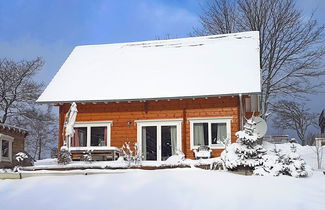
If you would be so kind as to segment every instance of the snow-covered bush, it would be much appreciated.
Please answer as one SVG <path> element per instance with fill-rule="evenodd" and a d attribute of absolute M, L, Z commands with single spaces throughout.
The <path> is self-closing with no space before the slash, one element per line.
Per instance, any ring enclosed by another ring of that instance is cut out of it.
<path fill-rule="evenodd" d="M 254 172 L 253 170 L 254 175 L 262 175 L 260 176 L 268 175 L 277 176 L 283 173 L 285 169 L 284 164 L 283 165 L 284 161 L 285 155 L 280 153 L 281 151 L 282 150 L 278 149 L 275 147 L 271 154 L 267 154 L 263 156 L 263 165 L 255 168 Z"/>
<path fill-rule="evenodd" d="M 82 161 L 90 162 L 89 163 L 93 161 L 92 152 L 92 150 L 87 150 L 83 155 L 81 158 Z"/>
<path fill-rule="evenodd" d="M 59 153 L 58 152 L 58 156 L 57 158 L 58 164 L 63 164 L 65 165 L 71 162 L 72 161 L 71 157 L 71 153 L 70 152 L 66 146 L 62 146 Z"/>
<path fill-rule="evenodd" d="M 133 146 L 133 150 L 130 142 L 125 142 L 122 147 L 121 149 L 122 149 L 124 160 L 128 162 L 129 166 L 131 166 L 131 164 L 137 165 L 141 165 L 140 164 L 142 160 L 142 155 L 139 148 L 137 143 L 134 143 Z"/>
<path fill-rule="evenodd" d="M 257 141 L 258 139 L 256 132 L 255 134 L 253 128 L 255 123 L 251 118 L 245 123 L 244 130 L 236 132 L 236 135 L 238 138 L 236 143 L 233 143 L 227 146 L 225 150 L 221 153 L 221 158 L 224 162 L 224 164 L 227 169 L 234 170 L 240 168 L 247 168 L 253 170 L 257 166 L 263 165 L 263 160 L 262 158 L 266 151 Z"/>
<path fill-rule="evenodd" d="M 256 168 L 253 173 L 256 175 L 260 175 L 262 176 L 269 175 L 276 176 L 283 175 L 287 175 L 295 177 L 304 177 L 308 176 L 312 174 L 312 170 L 311 169 L 300 156 L 296 151 L 296 145 L 292 143 L 291 148 L 291 152 L 287 154 L 281 154 L 281 150 L 277 150 L 276 147 L 272 152 L 275 154 L 270 154 L 263 156 L 263 158 L 264 162 L 262 166 Z"/>
<path fill-rule="evenodd" d="M 34 161 L 32 157 L 30 156 L 25 152 L 17 152 L 19 153 L 15 154 L 13 161 L 14 170 L 18 170 L 16 169 L 23 166 L 32 166 L 34 165 Z"/>
<path fill-rule="evenodd" d="M 214 158 L 214 159 L 210 164 L 210 170 L 219 170 L 223 169 L 221 170 L 226 170 L 224 163 L 221 158 Z"/>
<path fill-rule="evenodd" d="M 25 159 L 28 159 L 28 155 L 27 154 L 23 152 L 20 152 L 15 155 L 15 159 L 16 159 L 18 163 L 22 163 Z"/>
<path fill-rule="evenodd" d="M 285 172 L 290 175 L 294 177 L 305 177 L 312 174 L 312 170 L 311 169 L 300 156 L 297 152 L 296 154 L 296 148 L 295 144 L 292 144 L 291 149 L 291 153 L 289 153 L 287 157 L 283 160 L 285 160 Z"/>
<path fill-rule="evenodd" d="M 167 165 L 173 166 L 178 165 L 182 165 L 185 160 L 185 156 L 183 152 L 179 151 L 177 151 L 175 155 L 170 156 L 165 162 L 164 164 Z"/>

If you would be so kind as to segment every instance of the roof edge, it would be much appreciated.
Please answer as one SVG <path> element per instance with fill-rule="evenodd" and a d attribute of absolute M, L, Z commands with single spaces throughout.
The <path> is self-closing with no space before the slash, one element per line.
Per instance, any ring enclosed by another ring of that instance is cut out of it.
<path fill-rule="evenodd" d="M 120 102 L 139 101 L 145 101 L 164 100 L 169 100 L 182 99 L 201 98 L 218 97 L 233 96 L 242 95 L 261 94 L 261 92 L 249 92 L 245 93 L 236 93 L 226 94 L 206 95 L 186 96 L 167 97 L 147 98 L 142 98 L 126 99 L 98 100 L 83 100 L 55 101 L 41 101 L 37 100 L 36 103 L 43 104 L 54 104 L 73 103 L 73 102 L 80 103 L 91 103 L 110 102 Z"/>
<path fill-rule="evenodd" d="M 2 123 L 0 123 L 0 128 L 3 127 L 1 128 L 10 130 L 17 131 L 20 133 L 24 134 L 25 136 L 28 135 L 28 131 L 25 129 L 18 127 Z"/>
<path fill-rule="evenodd" d="M 76 45 L 74 48 L 86 47 L 110 45 L 112 46 L 115 45 L 124 45 L 122 44 L 129 45 L 134 45 L 150 43 L 163 42 L 172 42 L 180 40 L 196 39 L 200 39 L 204 38 L 209 39 L 218 38 L 231 37 L 242 36 L 246 34 L 250 34 L 257 33 L 255 34 L 259 36 L 259 31 L 243 31 L 241 32 L 233 33 L 221 34 L 211 35 L 201 36 L 185 37 L 169 39 L 153 40 L 133 41 L 122 42 L 112 43 L 93 44 L 85 45 Z"/>

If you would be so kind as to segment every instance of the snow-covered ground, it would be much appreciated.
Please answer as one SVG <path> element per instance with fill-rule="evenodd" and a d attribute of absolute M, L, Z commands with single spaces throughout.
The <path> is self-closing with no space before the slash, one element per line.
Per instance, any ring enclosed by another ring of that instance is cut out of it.
<path fill-rule="evenodd" d="M 243 176 L 221 171 L 214 171 L 191 168 L 189 169 L 169 169 L 149 171 L 139 170 L 129 170 L 125 173 L 113 174 L 62 176 L 35 177 L 18 180 L 0 180 L 0 208 L 5 210 L 18 209 L 52 210 L 59 209 L 99 209 L 178 209 L 259 209 L 284 209 L 288 210 L 305 209 L 324 209 L 325 203 L 325 176 L 317 170 L 312 177 L 304 178 L 294 178 L 286 176 L 276 177 Z"/>
<path fill-rule="evenodd" d="M 261 209 L 265 210 L 272 209 L 303 209 L 324 209 L 325 203 L 325 177 L 321 170 L 315 170 L 312 176 L 305 178 L 295 178 L 287 176 L 274 177 L 270 176 L 245 176 L 223 171 L 204 170 L 193 167 L 197 164 L 208 164 L 218 160 L 218 158 L 198 161 L 188 160 L 182 161 L 183 165 L 192 166 L 192 168 L 162 169 L 154 171 L 134 169 L 108 170 L 104 167 L 115 167 L 127 166 L 125 162 L 113 161 L 94 162 L 90 163 L 84 162 L 74 162 L 65 166 L 75 168 L 91 166 L 97 166 L 103 169 L 95 169 L 63 171 L 57 173 L 71 174 L 71 176 L 45 176 L 33 177 L 15 180 L 0 180 L 0 210 L 23 209 L 43 210 L 68 209 L 156 209 L 188 209 Z M 317 169 L 316 157 L 312 147 L 297 145 L 297 152 L 312 168 Z M 56 159 L 48 159 L 36 162 L 35 167 L 54 168 L 63 166 L 57 165 Z M 142 166 L 160 166 L 166 164 L 174 165 L 178 163 L 178 159 L 174 159 L 169 162 L 143 162 Z M 285 153 L 289 153 L 291 144 L 276 145 Z M 274 144 L 264 143 L 263 147 L 270 151 L 274 149 Z M 41 174 L 50 172 L 45 170 L 37 172 Z M 72 175 L 87 172 L 88 175 Z M 35 173 L 31 171 L 26 173 Z M 99 173 L 94 175 L 89 174 Z"/>

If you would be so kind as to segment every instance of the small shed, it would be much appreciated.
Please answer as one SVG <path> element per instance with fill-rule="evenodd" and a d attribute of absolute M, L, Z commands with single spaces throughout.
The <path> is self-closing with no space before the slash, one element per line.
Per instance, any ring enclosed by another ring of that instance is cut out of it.
<path fill-rule="evenodd" d="M 13 126 L 6 124 L 4 124 L 0 123 L 0 168 L 5 168 L 14 166 L 13 165 L 13 157 L 14 157 L 16 153 L 24 151 L 24 144 L 25 138 L 28 134 L 27 130 Z"/>

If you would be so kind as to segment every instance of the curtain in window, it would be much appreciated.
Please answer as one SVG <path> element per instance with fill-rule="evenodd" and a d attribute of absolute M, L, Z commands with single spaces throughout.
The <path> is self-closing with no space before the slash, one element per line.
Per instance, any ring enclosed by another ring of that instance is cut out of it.
<path fill-rule="evenodd" d="M 78 128 L 74 128 L 74 133 L 75 131 L 74 136 L 72 140 L 71 146 L 74 147 L 79 147 L 80 146 L 80 142 Z"/>
<path fill-rule="evenodd" d="M 107 138 L 107 127 L 105 127 L 104 130 L 104 145 L 102 146 L 107 146 L 108 145 Z"/>
<path fill-rule="evenodd" d="M 147 157 L 145 156 L 147 156 L 146 153 L 147 153 L 146 148 L 147 148 L 146 141 L 146 128 L 144 127 L 142 127 L 142 154 L 144 158 L 145 161 Z"/>
<path fill-rule="evenodd" d="M 226 123 L 218 123 L 217 126 L 217 141 L 219 144 L 220 140 L 223 140 L 227 138 L 227 132 Z"/>
<path fill-rule="evenodd" d="M 79 141 L 78 139 L 78 144 L 77 142 L 78 146 L 84 147 L 82 146 L 87 146 L 87 127 L 81 127 L 79 128 L 78 129 L 78 136 L 77 134 Z"/>
<path fill-rule="evenodd" d="M 194 123 L 193 128 L 194 126 L 194 145 L 197 146 L 204 145 L 204 127 L 203 123 Z"/>
<path fill-rule="evenodd" d="M 172 155 L 175 155 L 177 151 L 177 130 L 176 128 L 178 127 L 174 126 L 172 126 L 170 127 L 171 137 L 171 143 L 172 151 Z"/>

